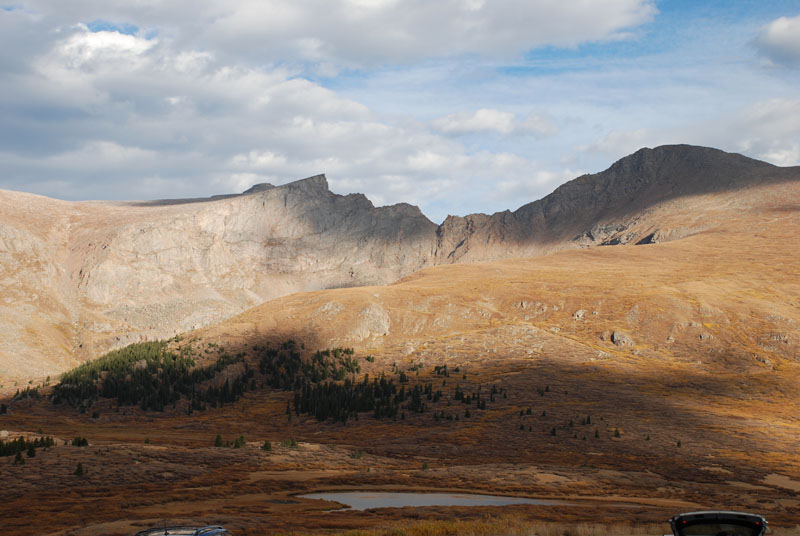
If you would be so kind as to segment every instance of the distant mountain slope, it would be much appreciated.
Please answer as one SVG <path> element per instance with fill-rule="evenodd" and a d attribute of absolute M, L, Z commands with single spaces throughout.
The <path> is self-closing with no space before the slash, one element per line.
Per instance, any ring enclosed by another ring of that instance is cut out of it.
<path fill-rule="evenodd" d="M 132 202 L 65 202 L 17 192 L 0 191 L 0 378 L 44 377 L 109 349 L 144 339 L 162 338 L 218 322 L 268 300 L 301 291 L 388 283 L 425 267 L 440 264 L 535 256 L 558 250 L 609 244 L 662 242 L 729 225 L 745 211 L 762 210 L 761 198 L 787 181 L 800 182 L 800 168 L 782 168 L 713 149 L 679 145 L 640 150 L 601 173 L 579 177 L 542 199 L 510 212 L 449 218 L 438 227 L 415 207 L 405 204 L 376 208 L 363 194 L 338 195 L 329 191 L 324 175 L 281 186 L 257 185 L 243 194 L 197 199 Z M 796 189 L 782 198 L 796 204 Z"/>
<path fill-rule="evenodd" d="M 437 255 L 437 263 L 498 259 L 513 256 L 530 256 L 568 247 L 666 240 L 683 236 L 702 229 L 701 225 L 689 226 L 660 228 L 655 218 L 645 216 L 667 204 L 672 211 L 690 197 L 800 179 L 800 167 L 782 168 L 760 161 L 710 148 L 682 145 L 669 145 L 651 149 L 645 148 L 614 163 L 610 168 L 600 173 L 581 176 L 564 184 L 542 199 L 522 206 L 518 210 L 501 212 L 491 215 L 477 214 L 464 217 L 449 216 L 440 228 Z"/>

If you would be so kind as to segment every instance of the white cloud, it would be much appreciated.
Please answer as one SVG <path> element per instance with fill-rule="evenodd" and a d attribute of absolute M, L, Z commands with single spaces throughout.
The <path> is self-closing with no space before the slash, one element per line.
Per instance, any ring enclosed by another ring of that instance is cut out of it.
<path fill-rule="evenodd" d="M 490 2 L 470 0 L 320 0 L 172 0 L 133 2 L 118 0 L 78 0 L 61 5 L 45 0 L 30 0 L 32 6 L 42 12 L 57 13 L 59 17 L 93 21 L 100 12 L 106 19 L 132 22 L 143 28 L 154 27 L 195 49 L 198 44 L 210 45 L 228 54 L 265 61 L 284 61 L 289 60 L 350 65 L 372 65 L 390 62 L 408 62 L 434 57 L 475 54 L 491 57 L 513 57 L 533 48 L 546 45 L 574 47 L 582 43 L 628 38 L 630 29 L 652 20 L 657 11 L 653 0 L 575 0 L 568 2 L 549 0 L 494 0 Z"/>
<path fill-rule="evenodd" d="M 432 126 L 442 133 L 455 135 L 494 132 L 505 135 L 516 134 L 531 134 L 539 136 L 548 136 L 556 133 L 558 128 L 550 119 L 533 113 L 521 121 L 517 120 L 514 113 L 492 109 L 482 108 L 471 113 L 461 112 L 446 115 L 436 119 L 432 122 Z"/>
<path fill-rule="evenodd" d="M 70 36 L 60 47 L 60 59 L 71 67 L 83 67 L 101 62 L 131 61 L 140 56 L 152 47 L 157 44 L 157 40 L 149 40 L 113 31 L 90 32 L 86 26 L 82 24 L 78 26 L 80 31 Z"/>
<path fill-rule="evenodd" d="M 800 137 L 800 99 L 770 99 L 758 102 L 744 110 L 739 116 L 732 119 L 723 131 L 740 133 L 733 145 L 735 149 L 757 158 L 782 166 L 800 165 L 800 146 L 797 141 Z"/>
<path fill-rule="evenodd" d="M 764 27 L 755 42 L 760 52 L 773 61 L 777 63 L 796 65 L 800 64 L 800 15 L 793 17 L 781 17 L 774 20 Z"/>
<path fill-rule="evenodd" d="M 762 153 L 761 157 L 765 160 L 779 166 L 795 166 L 800 165 L 800 144 L 796 143 L 788 142 L 781 147 L 777 147 Z"/>
<path fill-rule="evenodd" d="M 648 130 L 643 128 L 630 131 L 611 131 L 604 134 L 589 144 L 580 146 L 578 150 L 582 152 L 599 153 L 611 156 L 621 156 L 629 154 L 642 147 L 648 136 Z"/>
<path fill-rule="evenodd" d="M 472 113 L 457 113 L 444 116 L 433 121 L 433 126 L 440 131 L 449 134 L 462 134 L 491 131 L 495 131 L 504 134 L 510 134 L 514 128 L 514 114 L 493 109 L 480 109 Z"/>

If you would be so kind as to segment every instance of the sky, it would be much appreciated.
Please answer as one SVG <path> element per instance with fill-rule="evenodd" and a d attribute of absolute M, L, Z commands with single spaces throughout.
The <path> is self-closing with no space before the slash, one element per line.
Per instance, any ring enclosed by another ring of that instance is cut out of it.
<path fill-rule="evenodd" d="M 784 166 L 800 164 L 800 3 L 796 0 L 229 0 L 16 0 L 0 0 L 0 187 L 68 200 L 180 198 L 240 192 L 257 183 L 282 184 L 324 172 L 335 193 L 363 192 L 377 206 L 405 202 L 415 204 L 437 224 L 447 216 L 516 209 L 580 175 L 600 171 L 639 148 L 678 143 L 712 146 Z"/>

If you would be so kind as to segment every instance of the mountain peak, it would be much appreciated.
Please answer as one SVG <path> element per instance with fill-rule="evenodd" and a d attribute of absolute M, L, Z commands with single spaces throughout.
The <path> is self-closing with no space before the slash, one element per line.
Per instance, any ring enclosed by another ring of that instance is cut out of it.
<path fill-rule="evenodd" d="M 307 192 L 320 191 L 329 192 L 329 186 L 325 174 L 319 174 L 282 185 L 281 187 L 296 188 Z"/>

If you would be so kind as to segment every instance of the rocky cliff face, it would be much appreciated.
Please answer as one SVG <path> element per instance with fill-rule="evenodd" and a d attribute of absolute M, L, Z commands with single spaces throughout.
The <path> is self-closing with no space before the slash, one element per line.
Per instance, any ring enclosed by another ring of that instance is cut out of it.
<path fill-rule="evenodd" d="M 539 255 L 553 250 L 605 244 L 657 242 L 682 237 L 705 229 L 715 217 L 714 193 L 800 178 L 800 168 L 778 168 L 765 163 L 711 149 L 686 146 L 671 146 L 640 150 L 601 173 L 580 177 L 562 186 L 548 196 L 512 212 L 449 218 L 438 228 L 415 207 L 405 204 L 376 208 L 363 194 L 338 195 L 331 192 L 323 175 L 281 186 L 257 185 L 242 194 L 201 199 L 114 203 L 110 202 L 69 203 L 18 192 L 0 193 L 0 378 L 38 377 L 55 373 L 106 350 L 144 339 L 162 338 L 220 321 L 267 300 L 301 291 L 388 283 L 429 265 Z M 748 205 L 744 195 L 740 201 L 726 201 L 729 210 Z"/>
<path fill-rule="evenodd" d="M 63 369 L 108 349 L 144 339 L 162 338 L 223 320 L 250 307 L 279 296 L 307 290 L 389 283 L 428 264 L 434 255 L 436 226 L 415 207 L 405 204 L 376 208 L 363 194 L 337 195 L 329 191 L 324 175 L 277 187 L 260 185 L 241 195 L 199 200 L 181 200 L 135 203 L 68 203 L 21 193 L 0 193 L 0 283 L 3 293 L 0 356 L 0 377 L 40 376 Z"/>

